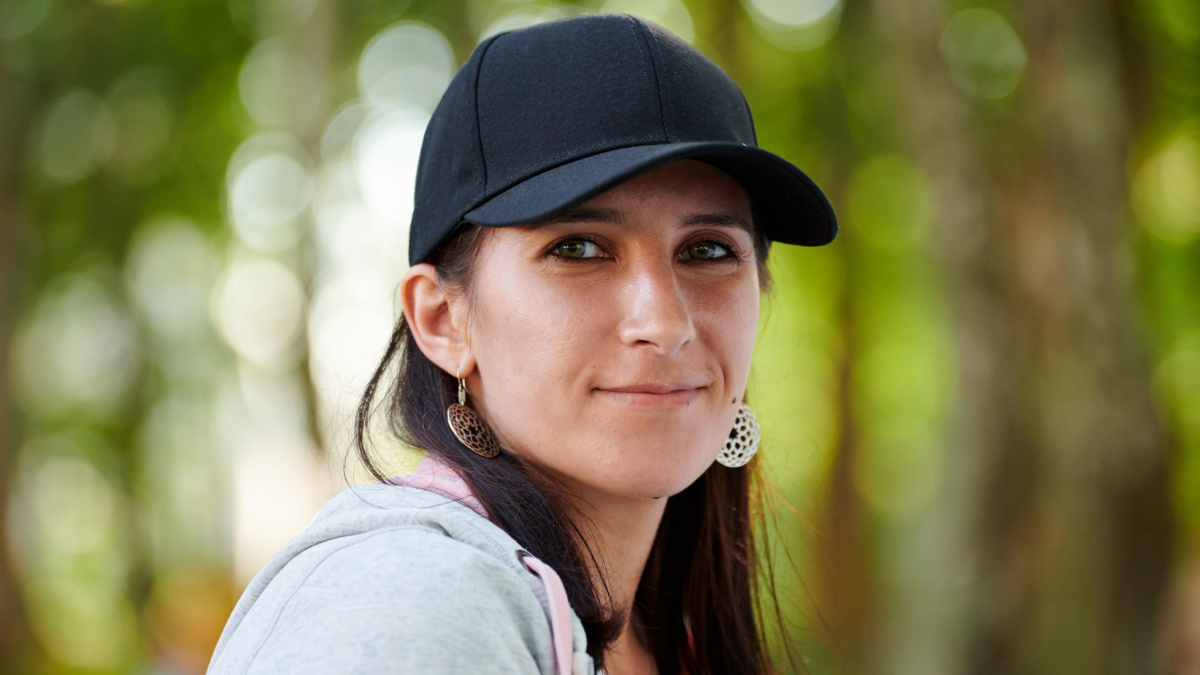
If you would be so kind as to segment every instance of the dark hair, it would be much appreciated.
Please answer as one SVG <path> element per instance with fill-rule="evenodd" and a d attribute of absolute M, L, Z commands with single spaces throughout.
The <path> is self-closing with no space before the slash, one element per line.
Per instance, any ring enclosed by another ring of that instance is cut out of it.
<path fill-rule="evenodd" d="M 633 627 L 649 647 L 660 673 L 767 673 L 770 666 L 761 626 L 763 617 L 758 586 L 764 579 L 773 596 L 773 579 L 759 573 L 753 520 L 761 519 L 762 511 L 752 506 L 758 501 L 756 458 L 734 470 L 714 463 L 695 483 L 669 499 L 634 600 Z M 386 394 L 387 428 L 404 443 L 429 451 L 459 471 L 493 520 L 528 551 L 556 570 L 562 579 L 570 604 L 582 621 L 587 635 L 588 652 L 602 669 L 605 652 L 618 635 L 624 619 L 621 608 L 614 608 L 607 588 L 585 534 L 587 522 L 542 470 L 508 451 L 487 460 L 462 445 L 448 428 L 444 411 L 456 400 L 456 380 L 424 357 L 402 316 L 380 363 L 369 382 L 358 407 L 355 432 L 357 453 L 376 480 L 386 480 L 366 443 L 373 401 L 381 381 L 395 360 L 399 360 L 398 374 Z M 443 284 L 470 292 L 474 265 L 483 238 L 481 227 L 468 225 L 430 257 Z M 755 254 L 762 289 L 770 285 L 765 263 L 769 242 L 755 222 Z"/>

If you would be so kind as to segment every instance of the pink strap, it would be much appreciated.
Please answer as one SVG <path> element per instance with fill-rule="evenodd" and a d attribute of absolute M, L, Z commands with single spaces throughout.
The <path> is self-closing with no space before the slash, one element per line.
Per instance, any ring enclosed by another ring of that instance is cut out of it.
<path fill-rule="evenodd" d="M 550 625 L 558 675 L 570 675 L 573 670 L 573 631 L 570 618 L 569 602 L 561 578 L 550 566 L 525 551 L 518 551 L 518 556 L 529 571 L 538 576 L 544 587 L 548 600 Z M 472 492 L 468 484 L 452 467 L 431 454 L 421 459 L 415 471 L 410 475 L 390 478 L 386 482 L 393 485 L 404 486 L 431 491 L 471 508 L 479 516 L 487 518 L 486 510 Z"/>
<path fill-rule="evenodd" d="M 450 500 L 463 504 L 482 517 L 487 518 L 486 510 L 472 492 L 465 480 L 449 465 L 430 454 L 421 459 L 415 471 L 409 475 L 390 478 L 386 482 L 393 485 L 411 487 L 434 492 Z"/>
<path fill-rule="evenodd" d="M 565 675 L 572 673 L 573 651 L 573 639 L 567 595 L 561 579 L 551 567 L 535 557 L 522 551 L 519 555 L 527 568 L 541 579 L 545 588 L 549 602 L 550 621 L 558 674 Z"/>

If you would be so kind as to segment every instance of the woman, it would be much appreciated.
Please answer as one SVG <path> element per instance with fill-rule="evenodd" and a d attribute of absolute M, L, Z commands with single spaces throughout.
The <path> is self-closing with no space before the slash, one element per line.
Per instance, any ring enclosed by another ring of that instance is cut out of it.
<path fill-rule="evenodd" d="M 307 531 L 278 554 L 250 584 L 221 638 L 209 672 L 452 672 L 761 673 L 769 670 L 757 607 L 750 460 L 758 445 L 757 424 L 744 401 L 770 241 L 819 246 L 832 240 L 837 228 L 827 200 L 797 167 L 756 147 L 750 112 L 738 88 L 709 60 L 661 28 L 629 16 L 599 15 L 554 22 L 496 36 L 482 43 L 455 77 L 431 119 L 422 148 L 410 242 L 410 268 L 402 280 L 403 317 L 359 407 L 358 451 L 381 484 L 348 489 L 329 502 Z M 391 427 L 407 442 L 429 452 L 412 476 L 388 479 L 364 440 L 378 386 L 396 361 L 399 373 L 383 402 Z"/>

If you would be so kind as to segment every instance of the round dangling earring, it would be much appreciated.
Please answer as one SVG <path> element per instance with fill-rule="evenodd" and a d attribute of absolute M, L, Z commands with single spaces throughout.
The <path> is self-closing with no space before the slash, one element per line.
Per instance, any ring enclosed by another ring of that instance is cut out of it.
<path fill-rule="evenodd" d="M 447 410 L 447 422 L 455 437 L 466 447 L 484 458 L 495 458 L 500 452 L 500 447 L 493 434 L 484 421 L 475 411 L 465 405 L 467 392 L 464 379 L 459 377 L 460 371 L 456 370 L 456 378 L 458 382 L 458 403 L 450 405 Z"/>
<path fill-rule="evenodd" d="M 760 432 L 757 420 L 751 408 L 743 403 L 739 408 L 730 433 L 716 459 L 723 466 L 734 468 L 743 466 L 755 455 L 760 443 Z"/>

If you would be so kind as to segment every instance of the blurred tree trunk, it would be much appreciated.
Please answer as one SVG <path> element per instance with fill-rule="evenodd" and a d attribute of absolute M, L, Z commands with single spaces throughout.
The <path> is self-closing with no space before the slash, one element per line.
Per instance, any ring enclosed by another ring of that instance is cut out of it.
<path fill-rule="evenodd" d="M 15 326 L 23 277 L 22 241 L 19 235 L 21 170 L 24 145 L 32 110 L 21 81 L 0 66 L 0 672 L 9 673 L 26 672 L 36 650 L 28 625 L 15 573 L 7 526 L 12 492 L 15 482 L 14 472 L 20 438 L 16 413 L 9 382 L 11 342 Z"/>
<path fill-rule="evenodd" d="M 854 469 L 861 451 L 859 434 L 854 419 L 853 386 L 854 368 L 853 359 L 860 347 L 856 340 L 855 315 L 852 300 L 855 288 L 855 273 L 863 268 L 858 252 L 847 245 L 846 256 L 846 285 L 841 304 L 841 326 L 845 348 L 839 366 L 838 410 L 841 429 L 833 456 L 817 521 L 819 555 L 817 560 L 819 596 L 815 600 L 835 649 L 841 655 L 841 666 L 851 672 L 862 672 L 868 668 L 871 642 L 874 636 L 879 595 L 871 559 L 869 513 L 854 480 Z"/>
<path fill-rule="evenodd" d="M 949 620 L 925 648 L 946 654 L 954 672 L 1145 673 L 1156 670 L 1155 639 L 1164 601 L 1172 541 L 1167 469 L 1169 451 L 1148 390 L 1148 371 L 1135 308 L 1125 170 L 1130 133 L 1125 68 L 1137 59 L 1122 60 L 1115 8 L 1108 2 L 1019 0 L 1010 15 L 1029 55 L 1023 81 L 1008 101 L 974 100 L 955 86 L 939 53 L 939 38 L 950 9 L 939 0 L 874 2 L 875 30 L 900 77 L 908 100 L 898 101 L 899 121 L 915 156 L 933 179 L 940 213 L 935 239 L 953 312 L 958 348 L 960 397 L 950 438 L 949 490 L 943 508 L 953 516 L 943 565 L 968 580 L 944 615 Z"/>

